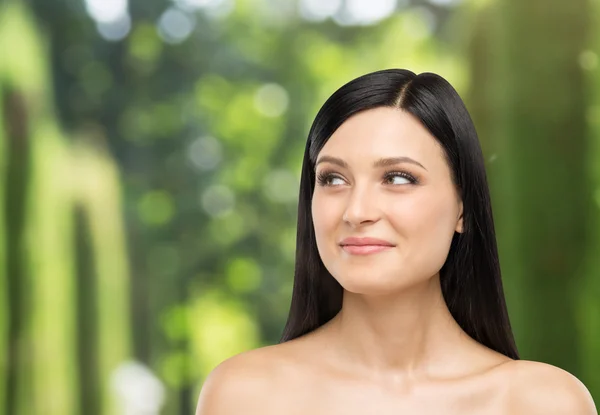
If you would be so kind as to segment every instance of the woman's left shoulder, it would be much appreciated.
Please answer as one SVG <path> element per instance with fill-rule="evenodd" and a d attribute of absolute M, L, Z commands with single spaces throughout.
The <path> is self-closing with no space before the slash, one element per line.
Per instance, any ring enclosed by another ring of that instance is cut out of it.
<path fill-rule="evenodd" d="M 556 414 L 598 415 L 593 399 L 588 389 L 577 377 L 566 371 L 550 364 L 535 361 L 521 360 L 514 360 L 503 366 L 510 386 L 510 406 L 514 413 L 541 414 L 547 415 Z"/>

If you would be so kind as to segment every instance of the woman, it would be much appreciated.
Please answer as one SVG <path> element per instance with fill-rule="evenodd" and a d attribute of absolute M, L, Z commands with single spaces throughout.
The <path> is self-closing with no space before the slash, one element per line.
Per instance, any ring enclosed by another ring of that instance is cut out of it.
<path fill-rule="evenodd" d="M 318 113 L 309 134 L 302 167 L 298 219 L 295 279 L 290 313 L 280 344 L 245 352 L 223 362 L 206 379 L 198 402 L 197 415 L 251 414 L 597 414 L 589 392 L 577 378 L 558 368 L 542 363 L 519 360 L 504 300 L 493 220 L 483 158 L 475 129 L 460 96 L 446 80 L 434 74 L 395 69 L 366 74 L 346 84 L 332 95 Z"/>

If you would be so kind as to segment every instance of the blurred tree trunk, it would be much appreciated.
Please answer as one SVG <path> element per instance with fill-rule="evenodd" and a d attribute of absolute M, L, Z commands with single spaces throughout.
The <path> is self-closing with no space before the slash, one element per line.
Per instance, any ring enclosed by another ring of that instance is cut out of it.
<path fill-rule="evenodd" d="M 591 185 L 586 165 L 590 144 L 584 116 L 589 98 L 585 91 L 584 74 L 579 62 L 580 53 L 585 49 L 589 26 L 588 17 L 591 11 L 586 0 L 563 1 L 559 0 L 508 0 L 487 6 L 477 17 L 479 25 L 471 47 L 473 82 L 471 94 L 476 120 L 488 156 L 495 158 L 489 165 L 504 277 L 511 315 L 519 316 L 513 322 L 518 345 L 523 358 L 551 363 L 583 378 L 578 304 L 581 300 L 580 287 L 585 278 L 585 255 L 588 242 Z"/>
<path fill-rule="evenodd" d="M 10 311 L 8 288 L 9 290 L 8 276 L 6 264 L 7 260 L 6 245 L 6 205 L 5 207 L 6 171 L 7 151 L 5 126 L 6 118 L 4 114 L 5 104 L 4 106 L 5 94 L 4 87 L 0 81 L 0 415 L 4 415 L 8 406 L 7 393 L 9 366 L 9 325 Z"/>
<path fill-rule="evenodd" d="M 27 388 L 26 381 L 32 373 L 27 354 L 31 346 L 28 336 L 28 328 L 30 312 L 28 308 L 30 293 L 30 277 L 22 259 L 26 256 L 23 252 L 26 220 L 29 168 L 30 162 L 28 117 L 23 95 L 5 84 L 2 88 L 3 126 L 6 139 L 5 146 L 6 165 L 3 174 L 5 178 L 4 194 L 2 198 L 4 205 L 2 210 L 4 214 L 2 218 L 6 237 L 6 252 L 5 256 L 6 276 L 6 300 L 7 332 L 7 347 L 5 352 L 6 370 L 6 398 L 3 410 L 5 414 L 24 413 L 29 409 L 26 393 Z"/>
<path fill-rule="evenodd" d="M 42 240 L 41 246 L 43 250 L 44 235 L 32 231 L 34 213 L 32 198 L 35 194 L 37 170 L 34 159 L 37 142 L 40 138 L 43 121 L 48 115 L 48 108 L 46 104 L 43 72 L 38 64 L 43 55 L 41 42 L 34 32 L 20 3 L 11 1 L 0 10 L 0 54 L 2 61 L 0 68 L 0 89 L 2 93 L 2 125 L 5 145 L 3 178 L 4 186 L 2 217 L 5 229 L 8 320 L 6 362 L 6 383 L 4 391 L 3 409 L 6 414 L 23 414 L 38 413 L 40 408 L 36 404 L 43 404 L 48 413 L 55 413 L 56 403 L 60 403 L 64 409 L 70 412 L 75 410 L 69 403 L 70 385 L 76 383 L 69 376 L 71 366 L 69 351 L 61 349 L 59 343 L 69 331 L 68 319 L 50 307 L 51 312 L 39 313 L 43 300 L 36 289 L 43 278 L 36 271 L 37 262 L 31 260 L 37 252 L 32 242 Z M 59 325 L 46 325 L 48 313 L 59 320 Z M 59 290 L 65 290 L 60 281 L 52 281 Z M 44 209 L 48 208 L 44 199 L 34 201 L 44 203 Z"/>
<path fill-rule="evenodd" d="M 588 126 L 591 136 L 591 145 L 587 160 L 587 164 L 592 182 L 594 201 L 590 206 L 589 227 L 591 234 L 591 239 L 588 245 L 585 278 L 580 290 L 581 294 L 581 299 L 578 304 L 579 327 L 583 338 L 583 359 L 586 364 L 583 380 L 595 399 L 596 404 L 600 406 L 600 374 L 598 370 L 600 366 L 600 326 L 600 269 L 600 231 L 600 67 L 598 57 L 600 53 L 600 2 L 593 2 L 590 14 L 591 28 L 589 49 L 582 54 L 581 61 L 587 73 L 588 94 L 592 96 L 590 105 L 585 113 Z"/>
<path fill-rule="evenodd" d="M 94 391 L 97 395 L 88 395 L 91 400 L 100 402 L 100 409 L 92 412 L 108 415 L 118 413 L 118 403 L 111 388 L 114 371 L 131 356 L 131 326 L 129 265 L 121 207 L 120 183 L 117 166 L 102 149 L 84 142 L 78 142 L 72 150 L 72 173 L 77 179 L 74 186 L 74 195 L 77 205 L 81 207 L 82 223 L 86 228 L 89 239 L 88 243 L 91 251 L 91 267 L 93 271 L 94 315 L 96 329 L 93 335 L 96 341 L 94 363 L 98 378 L 94 381 L 100 388 Z"/>
<path fill-rule="evenodd" d="M 587 231 L 591 188 L 586 164 L 589 141 L 584 116 L 587 105 L 583 72 L 579 64 L 579 54 L 585 49 L 590 9 L 586 0 L 532 0 L 525 2 L 518 0 L 507 0 L 505 4 L 504 31 L 507 48 L 507 64 L 503 67 L 506 72 L 508 99 L 506 103 L 507 129 L 514 179 L 514 187 L 519 235 L 515 245 L 522 278 L 522 308 L 528 321 L 527 328 L 520 333 L 524 356 L 554 364 L 575 374 L 582 373 L 576 307 L 579 284 L 584 276 L 583 266 L 588 239 Z"/>
<path fill-rule="evenodd" d="M 6 259 L 6 268 L 0 271 L 0 294 L 8 299 L 8 306 L 0 309 L 0 347 L 3 378 L 0 382 L 1 413 L 8 415 L 35 414 L 62 415 L 118 413 L 116 398 L 111 389 L 111 380 L 115 370 L 130 357 L 129 277 L 122 219 L 119 178 L 115 164 L 101 149 L 85 143 L 70 144 L 58 127 L 52 104 L 44 45 L 25 6 L 20 1 L 11 1 L 0 13 L 0 108 L 0 140 L 3 151 L 0 166 L 0 207 L 1 217 L 0 258 Z M 79 293 L 90 302 L 83 304 L 76 299 Z"/>
<path fill-rule="evenodd" d="M 486 162 L 486 167 L 492 200 L 496 234 L 502 271 L 503 284 L 512 328 L 517 340 L 518 346 L 522 346 L 521 333 L 528 329 L 523 307 L 524 301 L 521 283 L 523 275 L 515 244 L 519 237 L 517 222 L 516 200 L 517 194 L 513 191 L 516 181 L 513 168 L 514 162 L 511 152 L 508 128 L 509 119 L 506 110 L 512 97 L 508 95 L 506 73 L 503 67 L 507 60 L 507 47 L 501 32 L 506 22 L 497 18 L 501 8 L 496 1 L 461 10 L 461 17 L 472 22 L 471 30 L 467 35 L 466 58 L 470 65 L 470 89 L 466 98 L 467 104 L 477 130 Z M 523 352 L 523 347 L 518 348 Z"/>
<path fill-rule="evenodd" d="M 78 321 L 77 330 L 78 343 L 79 347 L 78 358 L 79 375 L 81 382 L 81 387 L 79 399 L 80 408 L 85 408 L 86 415 L 98 415 L 101 407 L 99 392 L 101 387 L 99 383 L 97 355 L 98 351 L 97 325 L 96 312 L 97 306 L 96 302 L 94 260 L 90 242 L 91 237 L 89 227 L 87 226 L 84 209 L 79 205 L 75 210 L 75 253 L 77 260 L 77 317 Z"/>

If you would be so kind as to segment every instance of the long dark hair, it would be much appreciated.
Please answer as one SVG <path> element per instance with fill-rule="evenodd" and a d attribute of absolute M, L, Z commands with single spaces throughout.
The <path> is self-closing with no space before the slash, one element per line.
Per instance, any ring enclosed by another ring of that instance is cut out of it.
<path fill-rule="evenodd" d="M 299 196 L 294 283 L 290 311 L 280 342 L 284 342 L 301 336 L 319 327 L 334 317 L 341 310 L 343 289 L 326 269 L 318 253 L 312 219 L 311 202 L 315 185 L 315 163 L 319 152 L 334 132 L 343 122 L 356 113 L 378 107 L 400 108 L 416 117 L 441 144 L 452 173 L 452 179 L 463 200 L 463 232 L 454 234 L 447 259 L 440 271 L 440 280 L 443 296 L 452 315 L 463 330 L 478 342 L 513 359 L 519 358 L 508 316 L 503 290 L 491 204 L 483 157 L 475 127 L 463 102 L 454 88 L 443 78 L 433 73 L 416 74 L 408 70 L 390 69 L 364 75 L 345 84 L 328 99 L 317 114 L 309 133 L 303 160 Z"/>

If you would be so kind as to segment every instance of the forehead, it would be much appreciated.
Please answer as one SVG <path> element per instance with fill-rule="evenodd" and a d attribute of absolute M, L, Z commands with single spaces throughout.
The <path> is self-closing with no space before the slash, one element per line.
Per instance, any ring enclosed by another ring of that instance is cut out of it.
<path fill-rule="evenodd" d="M 429 169 L 428 165 L 433 167 L 444 162 L 442 148 L 435 138 L 429 132 L 412 114 L 399 109 L 383 107 L 361 112 L 349 118 L 337 129 L 324 146 L 320 153 L 342 158 L 351 165 L 367 159 L 371 160 L 383 157 L 411 157 L 422 163 Z"/>

